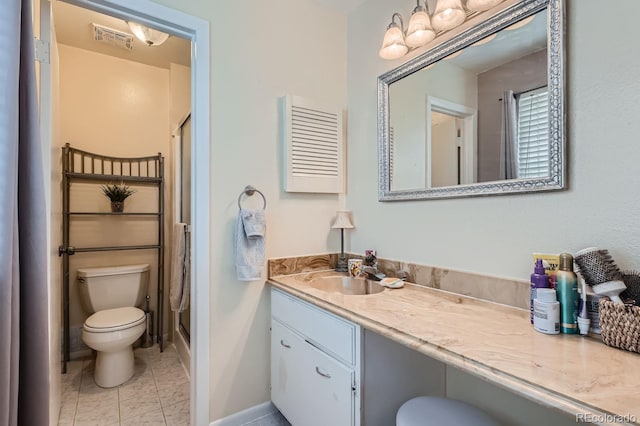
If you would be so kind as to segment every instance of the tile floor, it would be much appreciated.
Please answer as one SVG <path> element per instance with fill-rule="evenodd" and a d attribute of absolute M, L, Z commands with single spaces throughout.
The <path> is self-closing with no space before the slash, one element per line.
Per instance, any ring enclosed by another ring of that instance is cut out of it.
<path fill-rule="evenodd" d="M 135 350 L 135 374 L 130 380 L 116 388 L 104 389 L 97 386 L 93 379 L 94 359 L 71 361 L 68 365 L 67 374 L 62 375 L 62 401 L 59 421 L 59 425 L 89 426 L 116 425 L 167 425 L 172 426 L 189 425 L 190 395 L 189 378 L 179 359 L 175 349 L 171 346 L 166 347 L 164 352 L 160 353 L 159 348 L 155 346 L 147 349 L 139 348 Z"/>

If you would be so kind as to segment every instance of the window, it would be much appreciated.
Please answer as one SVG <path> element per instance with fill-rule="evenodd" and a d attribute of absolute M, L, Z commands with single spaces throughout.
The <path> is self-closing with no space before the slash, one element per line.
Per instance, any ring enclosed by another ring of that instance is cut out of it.
<path fill-rule="evenodd" d="M 549 164 L 549 127 L 547 86 L 518 94 L 518 178 L 529 178 L 546 177 L 550 175 Z"/>

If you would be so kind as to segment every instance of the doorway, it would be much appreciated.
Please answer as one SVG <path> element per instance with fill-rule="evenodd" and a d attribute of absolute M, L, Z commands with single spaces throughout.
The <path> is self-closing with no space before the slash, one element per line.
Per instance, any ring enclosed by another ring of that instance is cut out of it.
<path fill-rule="evenodd" d="M 432 96 L 426 96 L 426 118 L 425 122 L 426 146 L 426 188 L 452 186 L 477 182 L 477 164 L 476 160 L 477 150 L 477 111 L 472 108 Z"/>
<path fill-rule="evenodd" d="M 191 55 L 193 59 L 191 73 L 191 109 L 193 124 L 191 178 L 193 195 L 191 205 L 191 223 L 194 230 L 192 234 L 192 248 L 191 292 L 193 302 L 191 317 L 191 334 L 194 336 L 191 355 L 191 424 L 209 424 L 209 315 L 208 311 L 209 291 L 209 272 L 208 267 L 209 249 L 209 130 L 210 109 L 209 104 L 210 93 L 209 46 L 209 24 L 205 21 L 147 0 L 142 0 L 132 4 L 125 0 L 69 0 L 68 3 L 124 20 L 132 20 L 167 33 L 189 39 L 191 43 Z M 49 128 L 48 134 L 43 129 L 44 141 L 48 141 L 51 148 L 48 158 L 54 170 L 58 169 L 59 158 L 51 145 L 52 133 Z M 42 13 L 41 32 L 43 41 L 51 41 L 51 21 L 47 13 Z M 41 111 L 45 124 L 51 116 L 52 105 L 48 97 L 42 97 Z M 41 90 L 50 92 L 53 84 L 50 77 L 50 72 L 42 72 Z M 50 3 L 45 0 L 40 0 L 41 9 L 50 9 Z M 58 259 L 51 258 L 52 270 L 58 263 Z M 56 207 L 51 205 L 49 214 L 53 217 Z M 60 189 L 53 184 L 49 191 L 56 191 Z M 51 237 L 58 231 L 50 228 Z M 198 54 L 197 60 L 194 54 L 197 44 Z M 59 285 L 51 283 L 52 287 Z"/>

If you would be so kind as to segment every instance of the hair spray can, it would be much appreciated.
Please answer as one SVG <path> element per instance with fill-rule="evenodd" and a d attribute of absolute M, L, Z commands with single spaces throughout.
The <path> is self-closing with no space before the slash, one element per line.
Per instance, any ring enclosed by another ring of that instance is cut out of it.
<path fill-rule="evenodd" d="M 578 334 L 577 320 L 579 303 L 577 284 L 577 277 L 573 270 L 573 258 L 571 254 L 563 253 L 560 256 L 559 268 L 556 274 L 556 289 L 558 300 L 560 304 L 560 332 L 566 334 Z"/>

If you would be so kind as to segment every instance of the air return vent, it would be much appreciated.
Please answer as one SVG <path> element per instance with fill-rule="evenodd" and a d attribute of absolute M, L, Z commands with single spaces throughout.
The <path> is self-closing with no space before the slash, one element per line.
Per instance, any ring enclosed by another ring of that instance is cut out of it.
<path fill-rule="evenodd" d="M 113 29 L 94 23 L 92 23 L 93 35 L 94 41 L 104 43 L 130 51 L 133 49 L 133 35 Z"/>
<path fill-rule="evenodd" d="M 344 193 L 344 154 L 342 112 L 340 107 L 323 105 L 314 101 L 294 96 L 286 96 L 285 101 L 284 121 L 285 127 L 285 192 L 333 193 Z"/>

